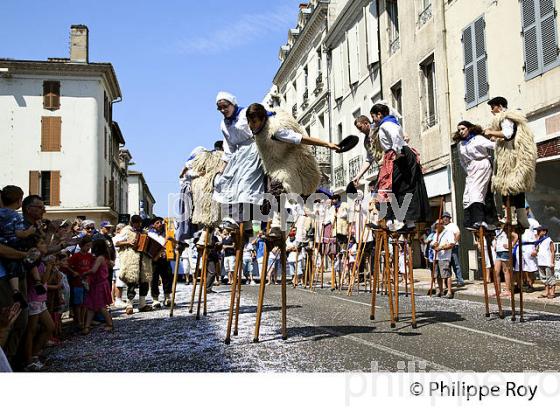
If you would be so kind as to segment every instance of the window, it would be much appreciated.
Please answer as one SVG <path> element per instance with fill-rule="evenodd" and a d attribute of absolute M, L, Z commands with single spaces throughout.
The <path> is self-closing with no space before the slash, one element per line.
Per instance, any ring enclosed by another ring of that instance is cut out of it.
<path fill-rule="evenodd" d="M 41 152 L 61 152 L 61 117 L 42 117 L 41 122 Z"/>
<path fill-rule="evenodd" d="M 464 29 L 462 38 L 464 55 L 465 94 L 465 100 L 467 109 L 471 108 L 488 99 L 489 89 L 487 74 L 487 56 L 485 48 L 485 21 L 483 16 Z"/>
<path fill-rule="evenodd" d="M 556 21 L 556 13 L 554 0 L 521 0 L 522 28 L 525 62 L 524 68 L 525 72 L 525 78 L 528 80 L 544 73 L 560 63 L 559 54 Z"/>
<path fill-rule="evenodd" d="M 436 124 L 437 120 L 436 103 L 436 90 L 435 67 L 434 56 L 432 55 L 420 65 L 422 86 L 421 84 L 425 128 L 429 128 Z"/>
<path fill-rule="evenodd" d="M 352 113 L 354 119 L 355 119 L 361 115 L 361 111 L 362 110 L 358 109 L 354 111 L 353 114 Z"/>
<path fill-rule="evenodd" d="M 107 159 L 107 153 L 108 141 L 107 130 L 104 126 L 104 158 Z"/>
<path fill-rule="evenodd" d="M 389 44 L 391 53 L 393 53 L 400 47 L 399 38 L 399 27 L 398 6 L 396 0 L 386 0 L 386 4 L 388 17 L 389 35 Z"/>
<path fill-rule="evenodd" d="M 43 109 L 56 110 L 60 108 L 60 81 L 43 81 Z"/>
<path fill-rule="evenodd" d="M 399 82 L 394 85 L 391 89 L 392 103 L 394 108 L 396 108 L 398 112 L 402 115 L 403 115 L 402 108 L 402 84 L 400 80 Z"/>
<path fill-rule="evenodd" d="M 304 68 L 304 87 L 306 91 L 308 87 L 308 67 L 307 64 Z"/>
<path fill-rule="evenodd" d="M 316 52 L 317 54 L 317 76 L 320 77 L 322 72 L 322 51 L 321 47 L 318 47 Z"/>
<path fill-rule="evenodd" d="M 42 197 L 45 205 L 56 206 L 60 206 L 60 171 L 29 171 L 29 195 L 38 195 Z"/>

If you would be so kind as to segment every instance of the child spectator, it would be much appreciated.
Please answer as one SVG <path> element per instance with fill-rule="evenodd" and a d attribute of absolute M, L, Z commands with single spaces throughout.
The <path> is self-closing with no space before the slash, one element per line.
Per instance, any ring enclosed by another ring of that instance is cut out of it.
<path fill-rule="evenodd" d="M 534 256 L 537 257 L 539 273 L 545 285 L 545 293 L 538 297 L 552 299 L 555 297 L 555 291 L 556 281 L 554 273 L 555 259 L 555 251 L 554 244 L 548 234 L 548 229 L 543 226 L 536 227 L 538 238 L 535 244 L 536 248 Z"/>
<path fill-rule="evenodd" d="M 39 360 L 39 355 L 52 334 L 54 329 L 54 325 L 47 309 L 47 289 L 46 282 L 54 266 L 55 261 L 55 257 L 47 257 L 45 260 L 40 262 L 37 269 L 44 287 L 44 292 L 40 293 L 36 292 L 36 288 L 29 283 L 27 298 L 29 306 L 28 309 L 28 325 L 25 338 L 24 349 L 25 371 L 40 371 L 45 365 Z M 47 254 L 47 245 L 43 239 L 38 239 L 36 246 L 43 256 Z M 33 279 L 27 277 L 30 281 Z"/>
<path fill-rule="evenodd" d="M 23 199 L 23 192 L 21 188 L 13 185 L 8 185 L 2 189 L 1 196 L 2 203 L 4 207 L 0 209 L 0 243 L 21 251 L 21 241 L 29 238 L 36 233 L 36 229 L 33 225 L 25 229 L 23 216 L 16 210 L 21 208 Z M 26 270 L 21 262 L 2 260 L 4 265 L 12 292 L 14 301 L 19 302 L 23 309 L 28 305 L 19 290 L 19 278 L 24 278 Z M 37 269 L 32 269 L 31 274 L 34 280 L 32 284 L 38 294 L 42 294 L 44 288 Z"/>
<path fill-rule="evenodd" d="M 93 242 L 92 249 L 92 253 L 95 257 L 95 261 L 90 270 L 84 272 L 84 276 L 88 277 L 90 287 L 85 297 L 84 305 L 87 310 L 87 315 L 85 325 L 82 334 L 87 335 L 91 329 L 91 323 L 96 312 L 100 312 L 105 319 L 105 330 L 109 331 L 113 331 L 113 324 L 111 316 L 107 310 L 107 306 L 111 305 L 112 301 L 110 286 L 108 281 L 109 273 L 109 265 L 111 262 L 110 252 L 104 239 L 99 239 Z"/>
<path fill-rule="evenodd" d="M 57 344 L 60 342 L 60 338 L 62 334 L 62 316 L 65 306 L 63 278 L 64 276 L 60 270 L 61 262 L 67 257 L 63 254 L 59 254 L 47 280 L 47 308 L 48 310 L 54 325 L 54 330 L 51 340 L 52 344 Z"/>
<path fill-rule="evenodd" d="M 78 326 L 80 330 L 84 330 L 85 316 L 84 300 L 85 294 L 84 283 L 86 283 L 83 276 L 85 272 L 89 271 L 95 263 L 95 257 L 89 253 L 92 244 L 92 240 L 90 236 L 84 236 L 80 241 L 80 251 L 71 256 L 68 262 L 68 267 L 67 269 L 70 274 L 69 280 L 71 291 L 71 304 L 73 311 L 74 324 Z"/>

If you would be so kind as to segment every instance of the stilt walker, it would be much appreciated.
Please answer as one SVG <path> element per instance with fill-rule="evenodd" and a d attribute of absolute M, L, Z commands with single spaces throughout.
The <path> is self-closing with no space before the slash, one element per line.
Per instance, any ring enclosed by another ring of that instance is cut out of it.
<path fill-rule="evenodd" d="M 278 199 L 283 194 L 296 194 L 306 196 L 315 193 L 320 182 L 321 175 L 317 161 L 308 145 L 321 146 L 338 151 L 338 146 L 319 139 L 309 137 L 306 132 L 301 126 L 290 114 L 283 112 L 270 113 L 260 104 L 253 104 L 247 108 L 246 116 L 262 161 L 264 170 L 269 179 L 269 192 Z M 283 219 L 283 214 L 273 216 L 273 223 L 268 235 L 271 242 L 280 240 L 282 271 L 282 338 L 287 339 L 286 315 L 286 240 L 282 228 Z M 260 318 L 264 296 L 264 285 L 260 290 L 254 341 L 258 343 L 260 322 Z"/>
<path fill-rule="evenodd" d="M 506 208 L 508 240 L 510 247 L 513 243 L 512 214 L 512 205 L 517 217 L 519 249 L 522 250 L 522 237 L 523 230 L 529 228 L 529 223 L 525 207 L 525 193 L 533 190 L 535 183 L 537 148 L 534 134 L 530 128 L 526 117 L 518 111 L 508 111 L 508 101 L 503 97 L 495 97 L 488 101 L 491 111 L 494 116 L 491 126 L 484 131 L 484 135 L 496 140 L 495 153 L 495 171 L 492 181 L 492 191 L 505 198 Z M 522 255 L 520 251 L 519 269 L 520 275 L 520 320 L 523 320 L 523 265 Z M 512 277 L 512 284 L 511 295 L 512 321 L 515 320 L 515 300 Z M 512 248 L 509 248 L 510 263 L 513 264 L 513 255 Z"/>

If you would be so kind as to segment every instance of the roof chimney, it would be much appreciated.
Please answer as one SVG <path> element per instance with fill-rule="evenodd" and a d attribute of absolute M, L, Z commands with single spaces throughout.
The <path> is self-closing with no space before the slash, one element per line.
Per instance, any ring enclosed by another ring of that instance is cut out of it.
<path fill-rule="evenodd" d="M 70 42 L 70 58 L 71 62 L 86 63 L 90 62 L 89 61 L 88 49 L 89 47 L 88 35 L 89 31 L 86 25 L 71 25 Z"/>

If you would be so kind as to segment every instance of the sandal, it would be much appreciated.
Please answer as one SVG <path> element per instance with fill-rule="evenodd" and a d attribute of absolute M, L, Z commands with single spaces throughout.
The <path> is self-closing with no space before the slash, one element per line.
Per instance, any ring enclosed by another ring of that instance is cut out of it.
<path fill-rule="evenodd" d="M 88 335 L 90 333 L 91 329 L 91 328 L 92 327 L 86 326 L 82 329 L 81 334 L 84 335 Z"/>
<path fill-rule="evenodd" d="M 537 297 L 540 299 L 549 298 L 549 295 L 545 294 L 542 294 Z"/>
<path fill-rule="evenodd" d="M 111 333 L 114 331 L 114 327 L 111 323 L 111 325 L 105 325 L 104 328 L 105 331 Z"/>

